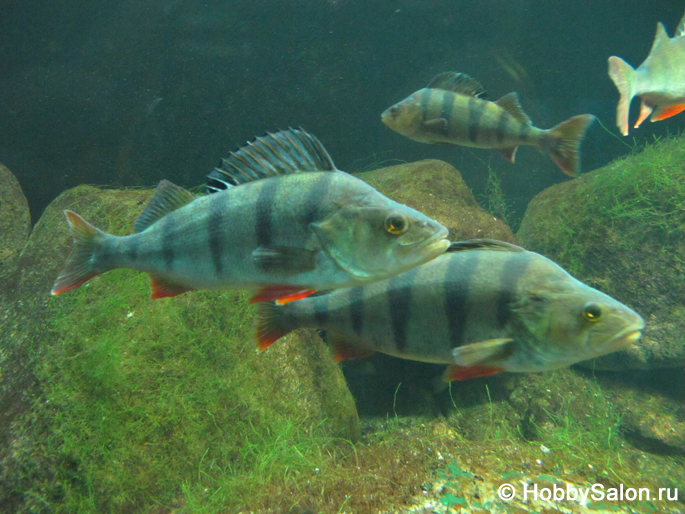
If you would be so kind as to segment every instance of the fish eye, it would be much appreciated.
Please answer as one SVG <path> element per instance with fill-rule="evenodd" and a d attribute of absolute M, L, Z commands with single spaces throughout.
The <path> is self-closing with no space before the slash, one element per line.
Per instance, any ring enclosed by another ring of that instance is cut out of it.
<path fill-rule="evenodd" d="M 597 322 L 601 319 L 602 315 L 602 309 L 598 304 L 594 303 L 588 303 L 583 310 L 583 316 L 587 321 L 592 322 Z"/>
<path fill-rule="evenodd" d="M 397 117 L 398 113 L 398 109 L 397 106 L 392 106 L 390 109 L 390 116 L 393 118 Z"/>
<path fill-rule="evenodd" d="M 384 225 L 386 231 L 391 234 L 395 235 L 399 235 L 407 231 L 409 225 L 408 222 L 404 216 L 400 214 L 390 214 L 385 218 Z"/>

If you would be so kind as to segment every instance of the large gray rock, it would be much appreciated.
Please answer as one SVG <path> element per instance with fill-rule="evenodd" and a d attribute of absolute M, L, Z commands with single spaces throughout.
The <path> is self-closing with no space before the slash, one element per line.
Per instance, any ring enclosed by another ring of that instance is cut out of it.
<path fill-rule="evenodd" d="M 582 364 L 596 369 L 657 368 L 685 366 L 685 166 L 685 138 L 677 138 L 653 145 L 624 159 L 570 181 L 550 187 L 531 200 L 516 237 L 527 248 L 550 257 L 579 279 L 636 309 L 647 321 L 647 329 L 640 342 L 628 349 Z"/>

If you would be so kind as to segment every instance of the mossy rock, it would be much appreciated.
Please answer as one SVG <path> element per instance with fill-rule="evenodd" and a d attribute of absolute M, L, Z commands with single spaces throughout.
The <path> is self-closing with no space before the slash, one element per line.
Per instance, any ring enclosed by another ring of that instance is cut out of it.
<path fill-rule="evenodd" d="M 27 240 L 31 229 L 31 219 L 27 200 L 23 193 L 20 185 L 13 173 L 6 167 L 0 163 L 0 190 L 2 194 L 0 198 L 0 246 L 0 286 L 4 288 L 10 287 L 10 283 L 3 281 L 14 267 L 15 262 Z"/>
<path fill-rule="evenodd" d="M 268 480 L 285 480 L 315 466 L 338 438 L 356 439 L 360 430 L 355 405 L 341 372 L 324 343 L 312 331 L 297 331 L 258 355 L 251 337 L 252 314 L 245 292 L 196 291 L 173 298 L 150 301 L 147 275 L 130 270 L 114 270 L 95 278 L 79 288 L 54 298 L 49 289 L 72 247 L 62 211 L 68 207 L 108 233 L 126 234 L 152 193 L 148 190 L 105 190 L 82 185 L 61 195 L 46 209 L 19 258 L 18 290 L 12 295 L 14 310 L 3 322 L 0 349 L 2 353 L 2 388 L 0 392 L 0 503 L 17 512 L 150 512 L 154 505 L 186 505 L 192 510 L 209 504 L 212 493 L 224 503 L 227 493 L 241 499 Z"/>
<path fill-rule="evenodd" d="M 357 176 L 390 198 L 420 211 L 444 225 L 450 232 L 450 240 L 454 241 L 485 237 L 515 243 L 515 239 L 509 227 L 502 221 L 480 208 L 473 195 L 457 170 L 446 162 L 435 160 L 424 160 L 416 162 L 403 164 L 360 173 Z"/>
<path fill-rule="evenodd" d="M 648 146 L 644 150 L 574 180 L 553 186 L 536 196 L 530 203 L 516 237 L 527 248 L 550 257 L 579 279 L 632 307 L 646 319 L 647 328 L 640 342 L 626 350 L 581 364 L 595 369 L 658 368 L 684 366 L 685 359 L 685 138 L 675 138 Z"/>

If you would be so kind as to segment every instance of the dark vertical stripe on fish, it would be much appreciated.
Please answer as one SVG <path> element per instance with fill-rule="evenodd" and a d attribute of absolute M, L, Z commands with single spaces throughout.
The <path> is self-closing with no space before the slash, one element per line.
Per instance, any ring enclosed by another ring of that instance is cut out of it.
<path fill-rule="evenodd" d="M 429 89 L 425 89 L 420 92 L 419 97 L 419 109 L 423 120 L 426 121 L 430 118 L 428 116 L 429 114 L 429 102 L 431 97 L 434 90 Z"/>
<path fill-rule="evenodd" d="M 529 138 L 530 130 L 530 126 L 524 123 L 520 123 L 520 125 L 518 131 L 518 137 L 521 142 L 527 142 Z"/>
<path fill-rule="evenodd" d="M 464 333 L 466 329 L 468 312 L 470 277 L 476 272 L 479 258 L 477 252 L 468 252 L 459 258 L 452 258 L 448 260 L 444 282 L 445 292 L 444 307 L 448 325 L 449 340 L 453 348 L 460 346 L 464 343 Z"/>
<path fill-rule="evenodd" d="M 507 131 L 509 120 L 509 114 L 503 108 L 500 111 L 496 132 L 497 142 L 501 143 L 504 141 Z"/>
<path fill-rule="evenodd" d="M 468 135 L 470 142 L 476 143 L 477 141 L 480 125 L 481 118 L 486 106 L 486 102 L 479 100 L 474 96 L 469 97 L 468 106 L 469 119 L 468 124 Z"/>
<path fill-rule="evenodd" d="M 407 335 L 411 314 L 411 292 L 412 286 L 419 271 L 419 267 L 416 267 L 400 275 L 395 275 L 389 280 L 386 292 L 387 296 L 387 302 L 391 319 L 391 324 L 396 348 L 401 352 L 405 350 L 407 345 Z"/>
<path fill-rule="evenodd" d="M 323 327 L 329 318 L 328 295 L 323 295 L 313 299 L 313 314 L 316 321 L 318 327 Z"/>
<path fill-rule="evenodd" d="M 443 129 L 443 133 L 445 136 L 449 135 L 449 127 L 452 116 L 452 111 L 454 106 L 454 102 L 455 96 L 452 92 L 448 91 L 441 91 L 442 95 L 443 95 L 441 105 L 441 118 L 445 120 L 445 123 Z"/>
<path fill-rule="evenodd" d="M 304 201 L 304 217 L 303 219 L 305 228 L 311 223 L 320 219 L 324 215 L 318 210 L 325 200 L 331 182 L 334 178 L 335 173 L 321 173 L 312 185 Z"/>
<path fill-rule="evenodd" d="M 519 253 L 513 253 L 505 262 L 502 269 L 499 287 L 500 292 L 496 301 L 496 309 L 497 323 L 499 328 L 503 328 L 508 321 L 511 314 L 511 310 L 510 306 L 516 299 L 517 284 L 521 276 L 525 274 L 530 262 L 530 258 L 527 254 Z"/>
<path fill-rule="evenodd" d="M 206 229 L 208 234 L 208 242 L 211 256 L 214 267 L 215 275 L 220 278 L 223 274 L 222 251 L 222 239 L 224 219 L 222 206 L 220 202 L 213 198 L 209 206 L 209 214 L 207 218 L 207 225 Z"/>
<path fill-rule="evenodd" d="M 175 256 L 172 238 L 171 221 L 169 216 L 166 216 L 157 223 L 162 223 L 161 238 L 161 248 L 166 270 L 171 270 Z"/>
<path fill-rule="evenodd" d="M 278 187 L 278 181 L 274 179 L 265 179 L 259 191 L 255 207 L 256 215 L 256 226 L 257 246 L 269 246 L 272 240 L 272 211 Z"/>
<path fill-rule="evenodd" d="M 363 326 L 364 308 L 364 297 L 363 293 L 364 291 L 363 287 L 354 287 L 349 290 L 349 299 L 350 319 L 353 331 L 357 335 L 361 335 Z"/>

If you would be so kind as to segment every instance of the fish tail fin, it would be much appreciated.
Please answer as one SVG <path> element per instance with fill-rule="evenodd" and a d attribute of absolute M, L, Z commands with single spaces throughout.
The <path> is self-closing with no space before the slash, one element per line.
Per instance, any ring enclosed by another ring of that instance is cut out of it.
<path fill-rule="evenodd" d="M 608 60 L 609 68 L 608 73 L 617 88 L 619 92 L 620 96 L 617 108 L 617 115 L 616 124 L 622 135 L 627 136 L 629 131 L 628 126 L 629 110 L 631 102 L 636 92 L 636 72 L 629 64 L 620 58 L 612 55 Z"/>
<path fill-rule="evenodd" d="M 259 351 L 263 351 L 274 342 L 289 333 L 297 327 L 293 327 L 288 321 L 291 317 L 285 315 L 285 311 L 290 306 L 280 306 L 272 301 L 258 303 L 254 322 L 254 341 Z"/>
<path fill-rule="evenodd" d="M 594 120 L 595 116 L 587 114 L 575 116 L 561 123 L 549 130 L 554 142 L 549 150 L 550 156 L 563 172 L 570 176 L 576 176 L 579 170 L 580 152 L 580 146 L 586 131 L 589 126 Z"/>
<path fill-rule="evenodd" d="M 51 291 L 51 295 L 57 295 L 78 287 L 90 279 L 108 270 L 104 269 L 97 269 L 95 263 L 95 255 L 102 242 L 106 238 L 107 234 L 88 223 L 75 213 L 66 209 L 64 213 L 67 219 L 74 245 L 71 253 L 64 267 L 59 274 Z"/>

